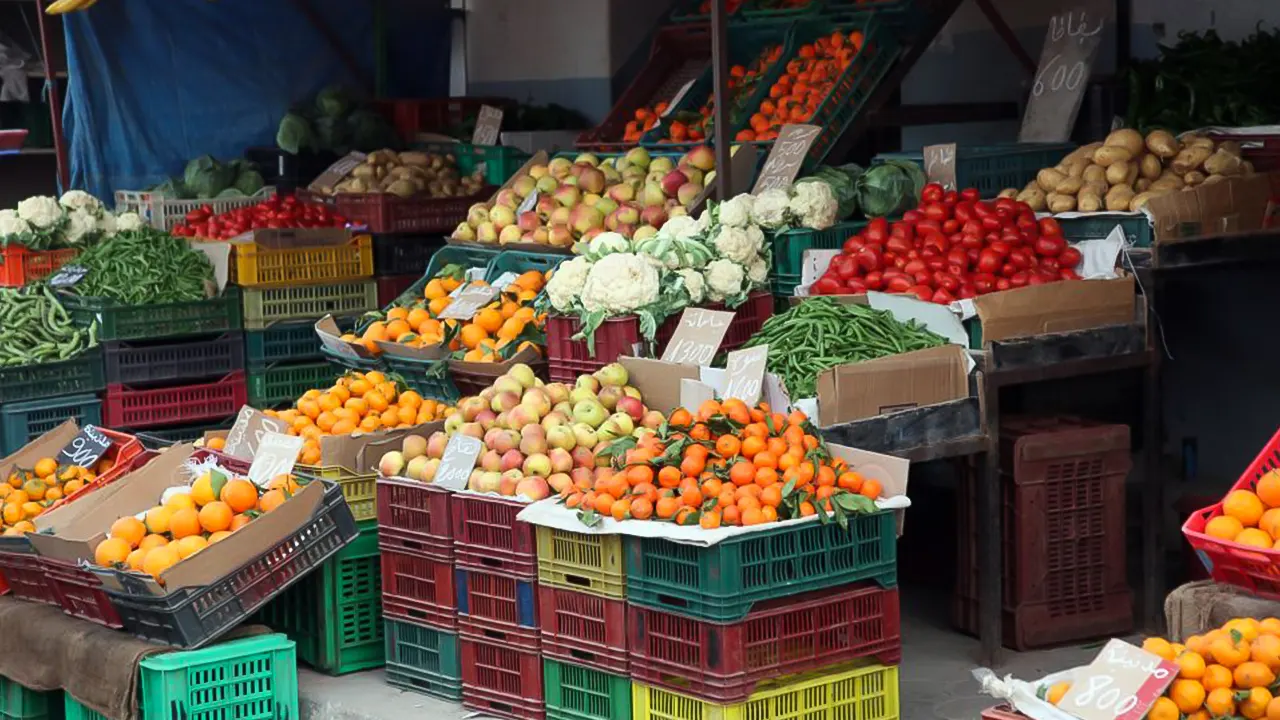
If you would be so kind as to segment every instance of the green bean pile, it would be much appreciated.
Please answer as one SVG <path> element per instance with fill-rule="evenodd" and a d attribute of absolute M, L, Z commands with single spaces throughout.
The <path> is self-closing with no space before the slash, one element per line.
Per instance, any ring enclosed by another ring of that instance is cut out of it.
<path fill-rule="evenodd" d="M 97 344 L 97 324 L 92 325 L 87 329 L 74 327 L 67 312 L 48 287 L 30 286 L 20 289 L 0 288 L 0 367 L 20 366 L 66 360 Z"/>
<path fill-rule="evenodd" d="M 198 300 L 206 298 L 206 285 L 214 280 L 213 268 L 204 253 L 191 248 L 186 240 L 151 227 L 122 233 L 107 239 L 81 253 L 73 263 L 86 267 L 88 274 L 68 290 L 81 296 L 109 298 L 126 305 L 145 305 Z"/>
<path fill-rule="evenodd" d="M 838 303 L 832 298 L 815 296 L 767 320 L 760 331 L 745 344 L 745 349 L 766 343 L 769 347 L 766 369 L 781 378 L 792 400 L 816 396 L 816 380 L 823 371 L 836 366 L 943 345 L 947 340 L 914 320 L 906 323 L 896 320 L 890 312 L 859 305 Z"/>

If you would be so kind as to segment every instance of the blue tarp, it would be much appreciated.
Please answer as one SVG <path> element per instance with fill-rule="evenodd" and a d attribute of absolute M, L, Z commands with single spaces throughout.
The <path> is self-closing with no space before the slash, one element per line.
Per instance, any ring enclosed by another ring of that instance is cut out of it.
<path fill-rule="evenodd" d="M 110 201 L 116 189 L 141 189 L 180 173 L 187 160 L 207 153 L 224 160 L 239 157 L 248 146 L 273 145 L 278 122 L 292 105 L 305 102 L 326 86 L 364 87 L 349 72 L 332 47 L 292 2 L 253 0 L 107 0 L 86 11 L 64 15 L 70 80 L 63 117 L 71 171 L 71 185 Z M 392 96 L 433 97 L 447 96 L 450 28 L 447 12 L 425 8 L 414 0 L 387 1 Z M 348 42 L 347 51 L 362 67 L 363 79 L 372 80 L 374 63 L 374 3 L 345 0 L 311 0 L 311 5 L 326 24 Z"/>

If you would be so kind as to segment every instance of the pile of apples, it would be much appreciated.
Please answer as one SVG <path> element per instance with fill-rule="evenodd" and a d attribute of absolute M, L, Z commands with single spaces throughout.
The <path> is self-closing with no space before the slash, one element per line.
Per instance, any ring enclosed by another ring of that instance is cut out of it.
<path fill-rule="evenodd" d="M 458 225 L 451 237 L 455 240 L 495 244 L 532 243 L 568 249 L 578 240 L 588 241 L 602 232 L 611 231 L 629 238 L 641 239 L 654 235 L 670 216 L 684 215 L 715 175 L 714 151 L 706 145 L 689 150 L 677 160 L 670 156 L 651 157 L 645 148 L 634 148 L 620 156 L 601 159 L 592 153 L 579 154 L 574 161 L 558 156 L 545 165 L 534 165 L 497 194 L 493 203 L 478 203 L 470 207 L 466 221 Z M 521 212 L 522 203 L 536 194 L 531 206 Z"/>
<path fill-rule="evenodd" d="M 593 479 L 597 470 L 596 451 L 613 440 L 659 429 L 665 419 L 662 413 L 645 407 L 640 392 L 628 384 L 628 371 L 616 362 L 590 375 L 581 375 L 573 386 L 562 383 L 543 383 L 526 364 L 517 364 L 479 395 L 460 400 L 457 412 L 445 421 L 445 430 L 426 437 L 406 436 L 401 449 L 384 454 L 378 466 L 382 476 L 407 478 L 426 483 L 433 482 L 450 436 L 457 432 L 470 435 L 485 443 L 467 485 L 470 490 L 538 501 L 573 484 Z"/>

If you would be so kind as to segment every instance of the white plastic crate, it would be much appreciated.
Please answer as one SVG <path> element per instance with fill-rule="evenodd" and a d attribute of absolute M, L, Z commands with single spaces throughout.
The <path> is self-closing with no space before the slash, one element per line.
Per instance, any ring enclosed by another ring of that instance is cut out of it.
<path fill-rule="evenodd" d="M 252 196 L 240 198 L 208 199 L 186 199 L 168 198 L 160 194 L 148 191 L 136 191 L 118 190 L 115 194 L 115 209 L 116 213 L 135 212 L 149 225 L 160 230 L 169 230 L 185 220 L 186 213 L 208 204 L 216 215 L 230 210 L 254 205 L 275 195 L 275 188 L 269 186 L 261 189 Z"/>

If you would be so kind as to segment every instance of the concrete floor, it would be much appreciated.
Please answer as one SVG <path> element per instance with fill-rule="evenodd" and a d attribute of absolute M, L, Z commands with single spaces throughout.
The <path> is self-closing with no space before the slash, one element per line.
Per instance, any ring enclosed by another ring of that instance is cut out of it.
<path fill-rule="evenodd" d="M 977 720 L 981 710 L 994 704 L 992 699 L 981 695 L 971 675 L 979 650 L 977 640 L 953 631 L 947 624 L 945 611 L 929 604 L 938 594 L 923 592 L 904 592 L 903 621 L 904 655 L 900 673 L 901 719 L 906 720 Z M 385 685 L 381 669 L 333 679 L 302 668 L 300 672 L 300 713 L 303 720 L 403 720 L 412 716 L 436 720 L 459 720 L 465 717 L 481 717 L 459 705 Z M 1099 642 L 1082 646 L 1027 653 L 1008 653 L 998 672 L 1029 680 L 1090 661 L 1100 648 Z"/>

